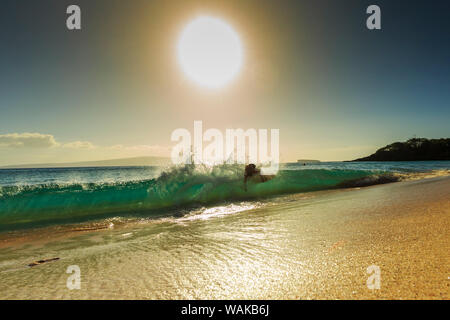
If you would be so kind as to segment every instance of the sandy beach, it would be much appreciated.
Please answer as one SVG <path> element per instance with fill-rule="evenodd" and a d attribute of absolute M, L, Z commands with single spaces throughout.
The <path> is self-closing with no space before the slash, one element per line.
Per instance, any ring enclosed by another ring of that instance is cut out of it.
<path fill-rule="evenodd" d="M 53 238 L 49 233 L 36 242 L 24 238 L 4 240 L 0 252 L 0 299 L 112 299 L 116 298 L 127 299 L 448 299 L 450 290 L 449 270 L 450 254 L 450 177 L 441 177 L 354 189 L 316 192 L 285 196 L 262 207 L 236 213 L 190 219 L 186 218 L 154 223 L 130 225 L 124 227 Z M 81 290 L 67 290 L 66 283 L 68 276 L 66 270 L 69 265 L 78 265 L 81 270 Z M 380 289 L 370 290 L 367 286 L 367 268 L 372 265 L 380 267 Z M 30 268 L 27 263 L 52 256 L 61 259 Z"/>
<path fill-rule="evenodd" d="M 325 246 L 328 250 L 322 250 L 316 258 L 327 266 L 316 276 L 314 282 L 309 281 L 308 289 L 294 297 L 318 299 L 448 299 L 450 292 L 450 235 L 448 231 L 450 227 L 450 178 L 443 178 L 401 183 L 367 188 L 367 190 L 356 191 L 354 201 L 359 203 L 347 212 L 340 210 L 329 212 L 329 225 L 320 231 L 327 240 Z M 369 265 L 378 265 L 381 271 L 380 290 L 369 290 L 366 285 L 368 274 L 366 270 Z"/>

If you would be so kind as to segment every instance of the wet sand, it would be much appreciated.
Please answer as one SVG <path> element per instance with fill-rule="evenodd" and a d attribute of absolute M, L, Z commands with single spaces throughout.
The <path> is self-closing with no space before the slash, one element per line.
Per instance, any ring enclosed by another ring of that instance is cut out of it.
<path fill-rule="evenodd" d="M 282 197 L 268 205 L 252 210 L 204 219 L 184 220 L 98 231 L 65 238 L 51 239 L 37 245 L 21 237 L 20 247 L 4 245 L 0 252 L 0 298 L 7 299 L 263 299 L 448 299 L 450 290 L 450 177 L 443 177 L 353 189 L 321 192 Z M 66 286 L 68 265 L 80 265 L 82 281 L 80 290 L 68 290 Z M 380 289 L 369 289 L 367 268 L 372 265 L 380 267 Z M 53 256 L 61 259 L 29 268 L 26 263 Z"/>
<path fill-rule="evenodd" d="M 321 252 L 321 258 L 327 266 L 319 274 L 314 283 L 310 283 L 310 290 L 302 290 L 302 294 L 293 296 L 317 299 L 450 299 L 450 178 L 443 178 L 401 183 L 372 187 L 362 191 L 360 195 L 366 195 L 367 199 L 357 199 L 368 202 L 363 206 L 356 205 L 338 219 L 332 219 L 325 233 L 336 241 L 330 246 L 328 240 L 328 253 Z M 367 288 L 367 268 L 370 264 L 380 267 L 380 289 L 371 290 Z"/>

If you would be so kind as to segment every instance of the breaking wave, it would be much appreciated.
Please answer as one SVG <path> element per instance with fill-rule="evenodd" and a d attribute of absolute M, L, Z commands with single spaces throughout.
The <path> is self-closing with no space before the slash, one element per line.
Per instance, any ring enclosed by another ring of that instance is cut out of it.
<path fill-rule="evenodd" d="M 153 179 L 112 183 L 93 183 L 47 184 L 0 187 L 0 230 L 7 230 L 45 225 L 56 223 L 70 223 L 119 216 L 164 216 L 178 210 L 200 205 L 205 206 L 221 202 L 231 203 L 246 200 L 258 200 L 278 195 L 341 188 L 358 187 L 393 182 L 406 179 L 414 178 L 414 174 L 400 174 L 388 172 L 342 169 L 325 169 L 281 170 L 275 178 L 264 183 L 250 181 L 245 191 L 243 180 L 243 167 L 238 165 L 224 165 L 212 167 L 195 166 L 176 167 L 169 169 Z"/>

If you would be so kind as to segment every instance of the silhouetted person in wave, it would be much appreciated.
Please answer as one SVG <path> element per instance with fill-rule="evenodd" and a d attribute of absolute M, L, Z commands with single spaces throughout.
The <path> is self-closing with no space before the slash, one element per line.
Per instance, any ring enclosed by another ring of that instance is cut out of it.
<path fill-rule="evenodd" d="M 257 176 L 260 178 L 260 182 L 265 182 L 273 178 L 275 176 L 271 175 L 261 175 L 261 174 L 260 170 L 256 168 L 255 164 L 248 164 L 247 166 L 246 164 L 244 175 L 244 188 L 246 192 L 247 190 L 247 180 L 252 177 Z"/>

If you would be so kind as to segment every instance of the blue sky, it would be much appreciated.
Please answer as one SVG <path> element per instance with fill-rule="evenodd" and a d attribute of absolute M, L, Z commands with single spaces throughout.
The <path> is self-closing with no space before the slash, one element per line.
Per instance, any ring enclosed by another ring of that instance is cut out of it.
<path fill-rule="evenodd" d="M 370 31 L 365 26 L 367 6 L 374 3 L 366 1 L 225 1 L 49 1 L 18 1 L 4 0 L 0 14 L 0 71 L 0 164 L 76 161 L 147 155 L 168 155 L 171 146 L 170 135 L 175 128 L 192 128 L 194 120 L 202 120 L 206 128 L 280 128 L 281 160 L 292 161 L 298 158 L 314 158 L 322 160 L 345 160 L 367 155 L 386 144 L 407 139 L 414 135 L 431 138 L 449 137 L 450 106 L 450 25 L 448 1 L 377 1 L 382 13 L 382 30 Z M 177 64 L 175 50 L 178 36 L 185 25 L 198 15 L 218 17 L 231 25 L 241 37 L 245 50 L 245 63 L 234 83 L 220 90 L 205 90 L 188 81 Z M 67 31 L 65 7 L 77 3 L 82 9 L 82 31 Z"/>

